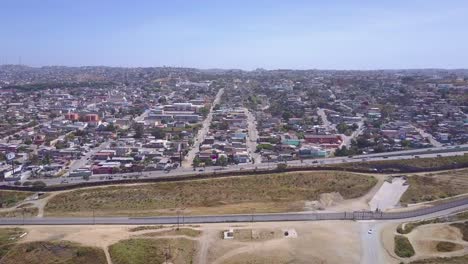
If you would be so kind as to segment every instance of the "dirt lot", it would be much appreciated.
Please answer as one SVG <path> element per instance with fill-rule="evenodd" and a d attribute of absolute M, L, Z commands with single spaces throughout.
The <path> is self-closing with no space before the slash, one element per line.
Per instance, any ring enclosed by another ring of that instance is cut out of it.
<path fill-rule="evenodd" d="M 462 194 L 468 193 L 468 169 L 464 169 L 460 170 L 455 170 L 436 173 L 429 173 L 417 175 L 413 175 L 408 177 L 409 188 L 403 195 L 401 199 L 401 203 L 416 203 L 435 200 Z"/>
<path fill-rule="evenodd" d="M 149 184 L 89 188 L 60 193 L 51 198 L 45 208 L 45 216 L 52 216 L 62 215 L 71 216 L 91 216 L 93 208 L 97 215 L 168 215 L 175 214 L 179 211 L 184 214 L 208 214 L 301 211 L 305 209 L 305 201 L 317 200 L 321 193 L 339 192 L 344 199 L 356 198 L 364 194 L 372 188 L 378 181 L 372 176 L 342 172 L 305 172 L 301 173 L 290 173 L 235 177 L 229 178 Z"/>
<path fill-rule="evenodd" d="M 360 263 L 360 246 L 359 227 L 357 223 L 347 222 L 317 222 L 315 223 L 277 223 L 251 224 L 237 227 L 233 227 L 235 230 L 234 240 L 221 240 L 219 233 L 213 235 L 208 246 L 207 259 L 207 263 L 219 264 L 224 263 Z M 297 232 L 297 237 L 284 237 L 284 230 L 293 230 Z M 236 240 L 236 229 L 243 230 L 237 233 L 242 237 Z M 252 230 L 254 234 L 250 237 Z"/>
<path fill-rule="evenodd" d="M 468 241 L 463 241 L 461 231 L 448 223 L 437 223 L 435 224 L 427 224 L 415 227 L 410 233 L 405 235 L 409 240 L 416 254 L 412 257 L 407 259 L 400 259 L 398 260 L 412 263 L 465 263 L 463 262 L 457 262 L 460 258 L 453 259 L 453 262 L 442 262 L 439 258 L 437 262 L 435 258 L 443 257 L 445 258 L 460 257 L 468 254 Z M 384 230 L 383 235 L 384 244 L 387 251 L 396 259 L 398 259 L 393 252 L 393 244 L 388 242 L 390 237 L 396 236 L 396 225 L 390 225 Z M 451 250 L 444 252 L 439 245 L 450 244 L 454 245 Z"/>
<path fill-rule="evenodd" d="M 183 228 L 198 230 L 189 232 L 175 233 L 173 226 L 156 229 L 144 229 L 140 231 L 130 232 L 133 226 L 24 226 L 29 235 L 23 238 L 22 243 L 26 243 L 38 241 L 52 241 L 63 240 L 75 242 L 90 247 L 101 248 L 105 251 L 106 257 L 110 259 L 108 247 L 121 241 L 126 241 L 130 239 L 143 239 L 150 240 L 143 243 L 130 244 L 125 243 L 118 246 L 128 249 L 134 248 L 129 251 L 138 253 L 136 257 L 146 254 L 142 248 L 152 248 L 154 252 L 164 253 L 168 245 L 172 245 L 173 254 L 179 257 L 171 259 L 171 263 L 183 263 L 182 260 L 194 260 L 193 263 L 298 263 L 359 263 L 361 250 L 360 245 L 360 231 L 359 224 L 354 222 L 334 221 L 328 222 L 302 222 L 252 223 L 239 225 L 221 224 L 212 224 L 191 227 L 187 225 Z M 252 230 L 258 239 L 250 239 L 249 235 L 244 236 L 239 239 L 223 240 L 221 235 L 223 231 L 230 228 L 245 230 L 239 233 L 248 233 Z M 296 231 L 297 237 L 284 237 L 284 230 Z M 184 253 L 176 248 L 190 249 Z M 200 232 L 200 235 L 190 236 L 190 234 Z M 151 234 L 155 232 L 162 232 L 156 236 Z M 120 255 L 122 261 L 126 260 L 125 256 Z M 165 255 L 157 255 L 158 258 Z M 126 262 L 113 262 L 117 263 L 128 263 Z"/>

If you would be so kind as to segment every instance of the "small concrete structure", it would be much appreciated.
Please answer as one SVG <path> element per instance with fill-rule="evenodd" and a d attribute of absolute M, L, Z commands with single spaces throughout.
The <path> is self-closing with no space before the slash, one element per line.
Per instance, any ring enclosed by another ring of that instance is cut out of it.
<path fill-rule="evenodd" d="M 234 230 L 232 229 L 227 230 L 229 231 L 225 231 L 223 232 L 224 236 L 223 239 L 227 240 L 235 238 L 234 237 Z"/>

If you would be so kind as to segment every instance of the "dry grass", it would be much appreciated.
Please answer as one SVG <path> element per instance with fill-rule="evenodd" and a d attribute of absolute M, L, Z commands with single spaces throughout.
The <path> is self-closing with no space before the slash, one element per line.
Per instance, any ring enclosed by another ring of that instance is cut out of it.
<path fill-rule="evenodd" d="M 132 228 L 129 229 L 129 232 L 135 232 L 147 230 L 157 230 L 163 228 L 164 228 L 164 227 L 160 225 L 155 225 L 157 226 L 140 226 Z"/>
<path fill-rule="evenodd" d="M 184 210 L 182 214 L 208 214 L 266 212 L 279 212 L 303 210 L 305 200 L 316 200 L 321 193 L 338 192 L 345 198 L 355 198 L 364 194 L 376 184 L 377 180 L 371 176 L 342 172 L 305 172 L 303 173 L 291 173 L 237 177 L 177 182 L 171 182 L 126 186 L 115 186 L 85 189 L 72 191 L 59 194 L 52 198 L 46 206 L 46 215 L 92 215 L 93 207 L 98 215 L 164 215 L 177 214 L 177 210 Z"/>
<path fill-rule="evenodd" d="M 171 236 L 183 236 L 194 237 L 198 237 L 203 233 L 199 230 L 197 230 L 189 228 L 182 228 L 176 229 L 178 228 L 173 228 L 170 230 L 164 230 L 156 232 L 152 232 L 143 234 L 140 236 L 148 237 L 152 237 Z"/>
<path fill-rule="evenodd" d="M 0 228 L 0 260 L 15 244 L 20 238 L 20 237 L 24 232 L 25 234 L 25 230 L 20 228 Z"/>
<path fill-rule="evenodd" d="M 164 263 L 168 260 L 166 263 L 180 264 L 193 263 L 196 252 L 196 241 L 181 238 L 177 239 L 130 239 L 121 241 L 109 247 L 109 251 L 113 264 L 156 264 Z"/>
<path fill-rule="evenodd" d="M 468 167 L 468 158 L 467 154 L 462 156 L 443 157 L 431 158 L 426 158 L 403 160 L 395 160 L 373 161 L 367 162 L 345 163 L 336 166 L 347 168 L 352 168 L 356 169 L 374 171 L 372 170 L 376 169 L 383 172 L 414 172 L 428 170 L 428 169 L 435 170 L 445 170 L 459 168 Z"/>
<path fill-rule="evenodd" d="M 0 190 L 0 208 L 7 208 L 15 206 L 18 203 L 22 201 L 29 196 L 30 196 L 34 193 L 28 192 L 16 191 L 12 191 Z"/>
<path fill-rule="evenodd" d="M 450 225 L 456 227 L 461 231 L 462 237 L 464 241 L 468 241 L 468 221 L 467 221 L 463 223 L 454 223 Z"/>
<path fill-rule="evenodd" d="M 407 234 L 411 232 L 414 229 L 419 226 L 430 224 L 438 223 L 443 222 L 443 220 L 439 218 L 435 218 L 435 219 L 424 220 L 415 222 L 409 222 L 404 224 L 400 224 L 397 228 L 397 232 L 400 234 Z"/>
<path fill-rule="evenodd" d="M 447 216 L 424 220 L 412 222 L 409 222 L 401 224 L 397 227 L 397 232 L 400 234 L 406 234 L 410 233 L 413 229 L 419 226 L 438 223 L 445 223 L 457 221 L 466 220 L 468 219 L 468 211 L 464 211 L 466 212 L 461 212 L 456 214 Z"/>
<path fill-rule="evenodd" d="M 35 242 L 20 244 L 18 244 L 12 248 L 8 252 L 0 261 L 1 264 L 50 264 L 54 263 L 71 264 L 106 264 L 107 262 L 104 252 L 101 249 L 89 247 L 84 247 L 77 244 L 65 241 L 51 242 L 41 242 Z"/>
<path fill-rule="evenodd" d="M 415 203 L 427 201 L 432 201 L 437 199 L 441 199 L 461 194 L 468 193 L 468 168 L 463 170 L 449 171 L 441 173 L 421 175 L 415 175 L 408 177 L 409 188 L 403 195 L 401 199 L 401 203 Z"/>
<path fill-rule="evenodd" d="M 439 252 L 450 252 L 458 250 L 463 249 L 463 248 L 464 247 L 459 244 L 454 243 L 446 241 L 439 241 L 436 246 L 436 250 Z"/>
<path fill-rule="evenodd" d="M 255 241 L 263 241 L 278 238 L 283 238 L 284 236 L 283 232 L 280 230 L 276 230 L 256 229 L 235 229 L 234 232 L 234 239 L 240 241 L 248 241 L 246 242 Z"/>
<path fill-rule="evenodd" d="M 32 217 L 37 216 L 38 212 L 38 208 L 34 207 L 26 207 L 28 208 L 24 208 L 16 209 L 8 211 L 0 212 L 0 217 L 11 218 L 22 218 L 23 216 L 26 217 Z"/>
<path fill-rule="evenodd" d="M 409 263 L 411 264 L 464 264 L 468 263 L 468 255 L 464 255 L 466 256 L 455 257 L 443 258 L 434 258 L 422 260 L 419 260 L 415 261 Z"/>

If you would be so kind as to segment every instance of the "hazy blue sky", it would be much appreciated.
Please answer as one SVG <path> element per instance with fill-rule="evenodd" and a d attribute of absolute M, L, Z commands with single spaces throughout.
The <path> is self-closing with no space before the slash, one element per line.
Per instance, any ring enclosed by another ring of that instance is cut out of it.
<path fill-rule="evenodd" d="M 259 67 L 270 69 L 280 68 L 363 69 L 390 68 L 468 68 L 468 0 L 380 0 L 306 1 L 286 0 L 276 1 L 238 0 L 234 1 L 210 0 L 185 1 L 179 0 L 136 0 L 132 1 L 102 0 L 0 0 L 0 63 L 17 63 L 20 55 L 24 64 L 36 66 L 47 65 L 174 66 L 208 68 L 234 68 L 253 69 Z"/>

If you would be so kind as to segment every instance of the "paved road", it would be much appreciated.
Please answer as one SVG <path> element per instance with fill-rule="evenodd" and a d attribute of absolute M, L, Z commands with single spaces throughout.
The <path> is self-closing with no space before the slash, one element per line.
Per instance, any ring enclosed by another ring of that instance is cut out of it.
<path fill-rule="evenodd" d="M 394 160 L 415 159 L 415 153 L 420 158 L 427 158 L 455 156 L 460 156 L 468 153 L 468 145 L 464 145 L 457 148 L 452 147 L 446 147 L 417 150 L 403 151 L 388 153 L 362 155 L 351 157 L 340 157 L 312 160 L 303 160 L 302 164 L 300 160 L 290 161 L 287 162 L 288 167 L 295 167 L 333 165 L 345 163 L 362 162 L 363 160 L 368 161 Z M 193 168 L 178 168 L 169 172 L 159 171 L 149 171 L 140 173 L 114 174 L 110 175 L 104 174 L 92 175 L 88 181 L 92 182 L 96 182 L 104 180 L 109 181 L 106 177 L 111 176 L 113 180 L 121 180 L 136 176 L 143 178 L 151 178 L 172 177 L 190 175 L 194 173 Z M 217 172 L 235 172 L 241 170 L 247 170 L 260 169 L 267 170 L 276 168 L 277 163 L 267 162 L 259 164 L 248 164 L 232 165 L 225 167 L 215 166 L 207 167 L 202 171 L 197 171 L 196 174 L 207 174 L 211 175 Z M 49 179 L 42 179 L 48 186 L 61 184 L 62 178 L 53 178 Z M 68 178 L 70 184 L 74 184 L 84 182 L 84 179 L 76 177 L 77 178 Z M 13 185 L 13 182 L 0 182 L 0 185 Z"/>
<path fill-rule="evenodd" d="M 255 163 L 253 164 L 261 164 L 262 160 L 261 156 L 260 154 L 255 152 L 256 151 L 257 141 L 259 137 L 258 135 L 257 124 L 253 115 L 248 109 L 244 109 L 247 116 L 248 128 L 248 135 L 246 144 L 250 153 L 251 157 L 253 158 Z"/>
<path fill-rule="evenodd" d="M 329 130 L 332 130 L 331 124 L 328 119 L 324 109 L 322 108 L 318 108 L 317 110 L 317 114 L 321 117 L 322 123 L 325 128 Z"/>
<path fill-rule="evenodd" d="M 102 150 L 109 148 L 111 144 L 114 140 L 107 140 L 96 147 L 92 149 L 91 149 L 87 152 L 79 159 L 74 161 L 70 166 L 69 172 L 65 175 L 68 175 L 71 171 L 84 167 L 87 163 L 91 163 L 90 160 L 93 155 Z"/>
<path fill-rule="evenodd" d="M 200 145 L 204 140 L 209 130 L 213 115 L 213 108 L 220 102 L 222 94 L 223 94 L 225 88 L 221 88 L 218 92 L 213 102 L 209 112 L 202 124 L 202 126 L 198 132 L 197 137 L 196 137 L 193 145 L 184 159 L 182 163 L 183 168 L 190 168 L 192 165 L 193 160 L 199 150 Z"/>
<path fill-rule="evenodd" d="M 88 217 L 80 218 L 76 217 L 48 218 L 0 218 L 0 225 L 20 225 L 24 224 L 31 225 L 79 225 L 100 224 L 105 225 L 114 224 L 131 225 L 154 224 L 171 224 L 184 223 L 189 224 L 212 223 L 247 222 L 300 221 L 341 220 L 371 220 L 388 221 L 406 219 L 417 219 L 423 217 L 432 217 L 468 209 L 468 198 L 464 198 L 441 204 L 431 207 L 402 212 L 393 212 L 389 213 L 364 211 L 350 212 L 326 212 L 286 213 L 264 214 L 245 214 L 223 215 L 191 216 L 144 217 L 135 217 L 131 218 L 125 217 Z"/>
<path fill-rule="evenodd" d="M 422 129 L 417 127 L 414 128 L 419 132 L 421 136 L 425 138 L 435 147 L 440 147 L 443 145 L 435 139 L 432 135 L 426 132 Z"/>
<path fill-rule="evenodd" d="M 357 122 L 358 127 L 355 131 L 354 130 L 350 136 L 346 136 L 345 134 L 341 134 L 343 141 L 341 145 L 341 146 L 345 146 L 348 148 L 352 147 L 351 146 L 351 141 L 359 136 L 365 130 L 364 125 L 364 120 L 361 116 L 361 121 Z"/>

